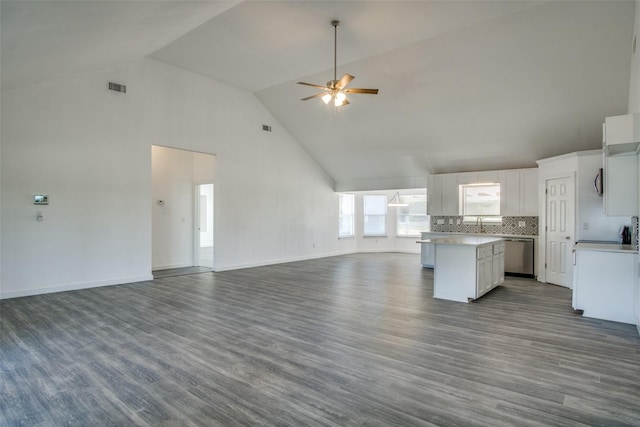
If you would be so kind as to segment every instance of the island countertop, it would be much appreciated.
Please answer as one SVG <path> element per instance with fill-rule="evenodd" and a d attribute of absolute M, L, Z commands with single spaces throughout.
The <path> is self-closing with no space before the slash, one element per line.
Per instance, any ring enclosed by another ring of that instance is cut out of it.
<path fill-rule="evenodd" d="M 441 237 L 433 237 L 435 238 L 417 240 L 416 243 L 446 244 L 447 245 L 461 245 L 482 246 L 502 241 L 503 239 L 499 237 L 468 235 L 451 235 L 453 236 Z"/>

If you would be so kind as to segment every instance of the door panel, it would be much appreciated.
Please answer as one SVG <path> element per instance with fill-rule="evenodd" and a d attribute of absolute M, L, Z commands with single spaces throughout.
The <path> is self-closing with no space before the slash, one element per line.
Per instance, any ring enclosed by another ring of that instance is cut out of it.
<path fill-rule="evenodd" d="M 561 178 L 546 181 L 546 203 L 547 207 L 546 218 L 547 222 L 546 235 L 547 246 L 546 251 L 546 281 L 552 283 L 571 288 L 572 284 L 571 252 L 573 244 L 575 206 L 574 191 L 574 178 Z"/>

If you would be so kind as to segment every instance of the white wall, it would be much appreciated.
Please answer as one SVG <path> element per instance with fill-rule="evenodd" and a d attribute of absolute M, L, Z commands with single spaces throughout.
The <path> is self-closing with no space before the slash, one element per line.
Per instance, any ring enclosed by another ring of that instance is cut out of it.
<path fill-rule="evenodd" d="M 113 65 L 2 92 L 1 227 L 2 232 L 0 298 L 151 279 L 151 148 L 153 144 L 217 154 L 216 199 L 216 270 L 220 270 L 355 251 L 355 243 L 337 239 L 337 199 L 332 180 L 262 106 L 252 94 L 151 59 Z M 108 80 L 128 85 L 126 95 L 105 90 Z M 33 205 L 33 194 L 50 194 L 50 205 L 38 208 Z M 272 125 L 273 133 L 262 132 L 262 123 Z M 41 209 L 45 221 L 37 222 L 34 216 Z"/>

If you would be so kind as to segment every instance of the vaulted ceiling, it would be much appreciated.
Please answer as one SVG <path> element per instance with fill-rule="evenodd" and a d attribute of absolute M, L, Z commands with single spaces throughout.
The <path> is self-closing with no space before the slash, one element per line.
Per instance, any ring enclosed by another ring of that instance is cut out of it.
<path fill-rule="evenodd" d="M 348 183 L 419 176 L 429 173 L 532 167 L 537 159 L 600 146 L 603 117 L 627 113 L 635 1 L 627 1 L 115 1 L 1 1 L 1 67 L 3 87 L 11 87 L 108 63 L 148 56 L 253 92 L 271 113 L 337 182 Z M 337 111 L 318 100 L 299 101 L 316 89 L 295 84 L 299 80 L 323 85 L 333 77 L 333 19 L 339 19 L 337 56 L 339 77 L 346 72 L 357 77 L 349 86 L 380 88 L 379 95 L 351 95 L 350 105 Z"/>

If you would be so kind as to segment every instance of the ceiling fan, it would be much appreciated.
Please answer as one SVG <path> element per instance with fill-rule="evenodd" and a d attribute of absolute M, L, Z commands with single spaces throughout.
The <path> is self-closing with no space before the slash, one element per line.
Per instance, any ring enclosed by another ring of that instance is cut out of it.
<path fill-rule="evenodd" d="M 345 88 L 355 77 L 349 74 L 345 74 L 340 80 L 337 80 L 337 27 L 339 24 L 339 20 L 334 20 L 330 23 L 334 28 L 334 79 L 327 82 L 326 86 L 319 85 L 303 82 L 296 82 L 299 84 L 318 88 L 323 90 L 323 92 L 300 99 L 304 101 L 315 98 L 321 97 L 324 103 L 327 104 L 332 101 L 336 107 L 344 106 L 349 104 L 345 94 L 377 94 L 379 89 L 349 88 Z"/>

